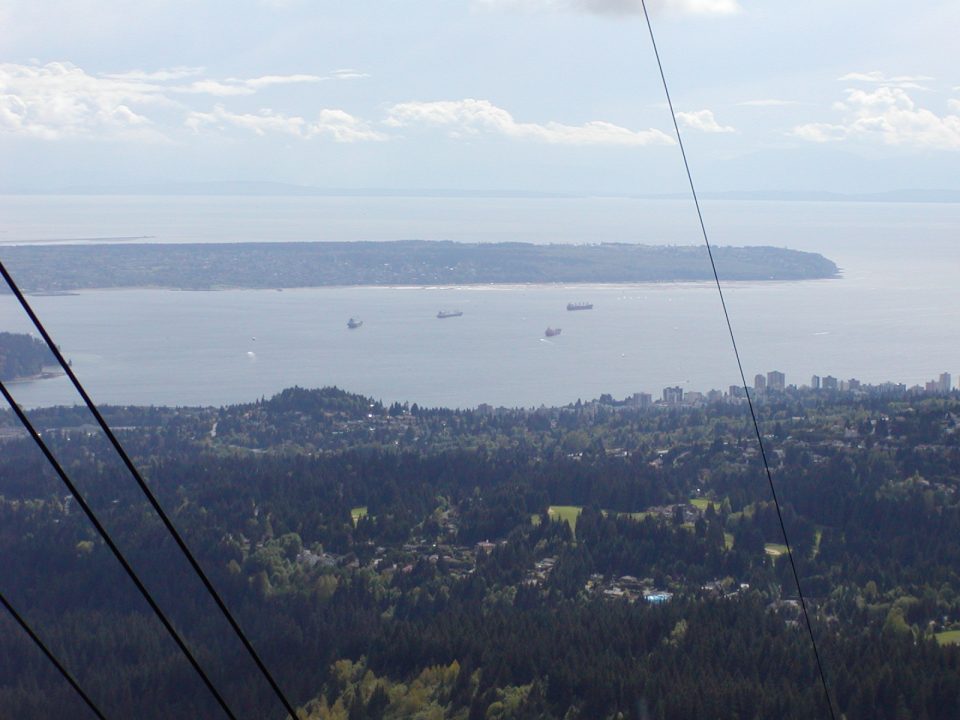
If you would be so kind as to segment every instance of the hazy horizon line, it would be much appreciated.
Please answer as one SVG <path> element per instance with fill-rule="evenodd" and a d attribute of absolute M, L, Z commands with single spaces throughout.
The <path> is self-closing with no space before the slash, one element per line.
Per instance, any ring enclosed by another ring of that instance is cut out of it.
<path fill-rule="evenodd" d="M 661 193 L 540 191 L 516 189 L 448 188 L 392 188 L 376 187 L 332 188 L 271 181 L 190 181 L 186 182 L 164 182 L 117 185 L 91 185 L 54 188 L 1 188 L 0 195 L 11 196 L 33 195 L 38 196 L 152 196 L 317 197 L 374 197 L 576 199 L 601 198 L 619 199 L 690 200 L 689 192 Z M 724 200 L 788 201 L 960 203 L 960 189 L 932 188 L 903 188 L 888 191 L 846 193 L 817 190 L 705 190 L 698 193 L 703 199 Z"/>

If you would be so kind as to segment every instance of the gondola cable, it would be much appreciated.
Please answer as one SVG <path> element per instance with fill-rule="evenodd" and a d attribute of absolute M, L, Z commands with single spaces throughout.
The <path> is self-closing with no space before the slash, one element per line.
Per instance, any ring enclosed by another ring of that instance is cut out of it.
<path fill-rule="evenodd" d="M 13 618 L 81 698 L 99 720 L 106 720 L 106 716 L 83 689 L 75 679 L 35 632 L 29 624 L 0 591 L 0 602 Z"/>
<path fill-rule="evenodd" d="M 236 716 L 230 708 L 206 672 L 201 666 L 158 604 L 86 501 L 83 495 L 75 485 L 24 412 L 16 402 L 4 383 L 0 380 L 0 392 L 66 487 L 105 543 L 111 551 L 177 645 L 230 720 L 237 720 Z"/>
<path fill-rule="evenodd" d="M 103 417 L 99 410 L 54 342 L 1 260 L 0 273 L 24 310 L 81 397 L 118 455 L 125 465 L 153 509 L 157 514 L 224 617 L 291 718 L 297 720 L 296 711 L 258 654 L 180 534 Z"/>
<path fill-rule="evenodd" d="M 747 383 L 730 316 L 726 303 L 690 167 L 660 55 L 658 50 L 650 17 L 645 0 L 640 0 L 643 12 L 682 157 L 685 170 L 703 238 L 708 254 L 715 282 L 742 383 L 772 498 L 775 504 L 780 527 L 813 651 L 830 716 L 834 720 L 836 717 L 823 664 L 820 656 L 807 605 L 785 525 L 771 470 L 764 446 L 756 412 Z"/>

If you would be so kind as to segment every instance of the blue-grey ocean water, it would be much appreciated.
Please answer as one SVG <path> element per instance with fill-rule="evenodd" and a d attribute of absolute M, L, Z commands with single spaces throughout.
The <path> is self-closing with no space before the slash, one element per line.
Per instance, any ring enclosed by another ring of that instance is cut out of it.
<path fill-rule="evenodd" d="M 451 406 L 561 404 L 610 393 L 617 397 L 678 384 L 689 390 L 725 389 L 739 380 L 715 288 L 710 284 L 667 283 L 607 286 L 517 286 L 313 289 L 201 292 L 154 290 L 89 291 L 32 300 L 95 399 L 104 403 L 203 405 L 250 401 L 289 386 L 335 385 L 382 399 Z M 960 372 L 960 205 L 915 203 L 707 202 L 704 215 L 716 245 L 775 245 L 824 253 L 842 267 L 841 279 L 782 283 L 726 284 L 727 298 L 748 376 L 774 369 L 786 372 L 788 383 L 806 384 L 813 373 L 872 381 L 922 382 L 944 371 Z M 689 202 L 597 198 L 569 199 L 304 198 L 0 196 L 0 255 L 4 243 L 150 236 L 157 242 L 438 239 L 469 241 L 700 243 L 695 217 Z M 76 403 L 63 377 L 17 384 L 12 388 L 24 406 Z M 9 296 L 0 297 L 0 330 L 30 330 Z M 567 312 L 567 302 L 592 301 L 592 311 Z M 462 318 L 436 319 L 438 310 L 463 310 Z M 350 316 L 364 320 L 361 329 L 347 330 Z M 547 326 L 563 328 L 559 337 L 543 337 Z"/>

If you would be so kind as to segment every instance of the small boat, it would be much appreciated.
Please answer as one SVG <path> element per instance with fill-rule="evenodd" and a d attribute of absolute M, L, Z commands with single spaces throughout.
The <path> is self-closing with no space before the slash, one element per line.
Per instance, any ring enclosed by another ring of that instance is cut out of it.
<path fill-rule="evenodd" d="M 588 310 L 592 310 L 594 306 L 592 303 L 586 302 L 580 302 L 578 303 L 568 303 L 566 307 L 567 311 Z"/>
<path fill-rule="evenodd" d="M 346 324 L 349 329 L 357 329 L 363 325 L 363 321 L 351 317 Z"/>
<path fill-rule="evenodd" d="M 556 328 L 548 327 L 545 332 L 545 337 L 553 337 L 557 336 L 561 334 L 562 330 L 561 328 Z"/>
<path fill-rule="evenodd" d="M 463 312 L 459 310 L 447 311 L 442 310 L 437 313 L 436 317 L 439 319 L 442 319 L 454 317 L 459 317 L 463 315 Z"/>

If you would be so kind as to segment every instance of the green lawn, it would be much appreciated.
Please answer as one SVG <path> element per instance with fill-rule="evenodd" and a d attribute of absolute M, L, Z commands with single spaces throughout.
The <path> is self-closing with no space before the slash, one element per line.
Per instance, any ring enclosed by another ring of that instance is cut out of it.
<path fill-rule="evenodd" d="M 816 558 L 820 551 L 820 547 L 823 531 L 818 527 L 815 531 L 815 541 L 813 551 L 813 557 Z"/>
<path fill-rule="evenodd" d="M 549 506 L 548 511 L 551 520 L 558 521 L 567 521 L 575 536 L 577 520 L 582 511 L 582 506 Z"/>
<path fill-rule="evenodd" d="M 356 526 L 360 518 L 367 516 L 368 512 L 368 506 L 359 506 L 351 509 L 351 516 L 354 526 Z"/>
<path fill-rule="evenodd" d="M 583 509 L 582 506 L 548 506 L 548 513 L 551 521 L 562 521 L 566 519 L 575 535 L 577 520 Z M 644 511 L 638 512 L 616 512 L 617 517 L 624 517 L 639 522 L 654 514 Z M 704 507 L 712 501 L 705 499 L 697 499 L 691 502 L 699 507 Z M 733 537 L 729 533 L 725 533 L 726 543 L 728 549 L 733 546 Z M 541 518 L 539 514 L 532 514 L 531 523 L 536 526 L 540 524 Z M 695 525 L 687 523 L 685 528 L 692 530 Z M 611 511 L 602 510 L 604 517 L 608 516 Z"/>
<path fill-rule="evenodd" d="M 937 643 L 941 645 L 956 644 L 960 644 L 960 630 L 951 630 L 949 631 L 941 632 L 936 634 Z"/>
<path fill-rule="evenodd" d="M 765 543 L 765 551 L 767 555 L 776 558 L 786 554 L 787 552 L 787 546 L 783 544 L 771 543 Z"/>
<path fill-rule="evenodd" d="M 755 514 L 755 504 L 749 504 L 740 511 L 731 513 L 728 518 L 730 520 L 734 522 L 739 522 L 743 517 L 750 518 Z"/>
<path fill-rule="evenodd" d="M 702 511 L 706 511 L 708 507 L 713 501 L 707 498 L 699 497 L 690 499 L 690 504 Z"/>

